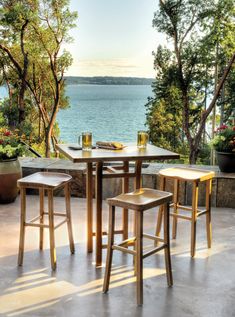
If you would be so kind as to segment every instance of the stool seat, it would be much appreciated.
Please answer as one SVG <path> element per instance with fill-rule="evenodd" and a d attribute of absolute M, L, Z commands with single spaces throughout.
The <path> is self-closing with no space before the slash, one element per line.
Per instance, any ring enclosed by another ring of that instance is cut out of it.
<path fill-rule="evenodd" d="M 204 181 L 212 178 L 216 175 L 215 174 L 213 171 L 194 169 L 190 168 L 178 167 L 174 167 L 172 168 L 164 169 L 159 171 L 159 175 L 169 178 L 180 179 L 178 180 L 197 181 Z"/>
<path fill-rule="evenodd" d="M 147 210 L 165 203 L 172 199 L 172 194 L 167 192 L 151 189 L 146 188 L 142 188 L 134 191 L 130 193 L 122 194 L 119 195 L 113 198 L 107 199 L 107 201 L 109 205 L 113 205 L 124 208 L 129 209 L 142 211 Z"/>
<path fill-rule="evenodd" d="M 42 187 L 46 189 L 54 189 L 63 185 L 71 180 L 72 178 L 70 175 L 62 173 L 46 172 L 38 172 L 20 179 L 17 181 L 18 187 L 33 188 L 33 187 L 37 188 L 41 188 Z"/>

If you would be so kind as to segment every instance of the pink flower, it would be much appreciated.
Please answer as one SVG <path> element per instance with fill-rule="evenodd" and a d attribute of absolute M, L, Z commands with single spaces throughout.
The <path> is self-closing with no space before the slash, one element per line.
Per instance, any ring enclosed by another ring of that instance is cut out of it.
<path fill-rule="evenodd" d="M 229 127 L 226 125 L 221 125 L 219 129 L 222 130 L 227 129 Z"/>
<path fill-rule="evenodd" d="M 11 134 L 11 132 L 9 131 L 5 131 L 4 134 L 4 136 L 10 136 Z"/>

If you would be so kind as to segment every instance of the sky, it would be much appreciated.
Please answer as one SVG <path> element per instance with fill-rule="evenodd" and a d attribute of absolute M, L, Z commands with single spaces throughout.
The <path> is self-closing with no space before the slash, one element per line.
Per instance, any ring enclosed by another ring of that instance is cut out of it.
<path fill-rule="evenodd" d="M 70 0 L 70 10 L 78 12 L 78 16 L 77 27 L 70 32 L 74 40 L 72 44 L 67 44 L 66 49 L 73 55 L 73 63 L 65 75 L 74 76 L 120 76 L 143 77 L 154 78 L 153 60 L 152 51 L 156 50 L 158 44 L 163 41 L 163 37 L 152 27 L 152 22 L 154 13 L 157 9 L 158 0 Z"/>

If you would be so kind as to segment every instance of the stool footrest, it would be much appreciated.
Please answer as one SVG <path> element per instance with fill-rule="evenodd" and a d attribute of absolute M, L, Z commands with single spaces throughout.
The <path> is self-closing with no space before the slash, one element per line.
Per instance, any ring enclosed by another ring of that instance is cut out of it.
<path fill-rule="evenodd" d="M 29 223 L 33 223 L 42 217 L 39 215 L 35 217 L 30 220 L 29 219 Z"/>
<path fill-rule="evenodd" d="M 49 225 L 41 224 L 37 223 L 37 224 L 29 222 L 25 222 L 24 225 L 27 226 L 35 227 L 44 228 L 49 228 Z"/>
<path fill-rule="evenodd" d="M 183 219 L 188 220 L 190 220 L 191 222 L 192 218 L 193 217 L 183 215 L 176 213 L 170 213 L 170 217 L 171 216 Z"/>
<path fill-rule="evenodd" d="M 144 233 L 143 232 L 143 237 L 149 239 L 156 241 L 163 242 L 164 242 L 164 239 L 161 238 L 156 236 Z"/>
<path fill-rule="evenodd" d="M 128 254 L 136 255 L 136 251 L 134 250 L 128 249 L 124 247 L 118 245 L 114 245 L 113 244 L 112 249 L 121 251 L 125 253 L 130 253 Z"/>
<path fill-rule="evenodd" d="M 152 255 L 153 254 L 160 251 L 168 246 L 166 245 L 168 244 L 164 244 L 159 247 L 153 248 L 155 249 L 150 250 L 143 254 L 143 258 L 145 258 Z"/>
<path fill-rule="evenodd" d="M 65 223 L 68 222 L 68 218 L 67 218 L 63 220 L 55 226 L 54 225 L 54 229 L 57 229 L 58 228 Z"/>
<path fill-rule="evenodd" d="M 37 217 L 36 217 L 29 221 L 30 222 L 25 222 L 24 225 L 27 226 L 35 227 L 44 228 L 49 228 L 49 225 L 45 224 L 37 223 L 33 223 L 41 217 L 39 216 Z M 62 225 L 68 221 L 68 220 L 67 216 L 66 219 L 63 220 L 55 226 L 54 225 L 54 229 L 56 229 L 60 227 Z"/>
<path fill-rule="evenodd" d="M 68 216 L 64 213 L 58 212 L 53 212 L 53 215 L 56 216 L 66 217 Z M 48 215 L 49 213 L 48 212 L 44 212 L 44 215 Z"/>
<path fill-rule="evenodd" d="M 170 205 L 171 209 L 172 208 L 176 205 L 177 209 L 181 209 L 183 211 L 188 211 L 192 212 L 192 207 L 184 206 L 179 204 L 175 205 L 177 204 L 173 203 L 171 204 Z M 198 209 L 197 207 L 197 215 L 199 216 L 206 213 L 206 209 Z"/>
<path fill-rule="evenodd" d="M 179 203 L 175 204 L 177 203 L 171 203 L 170 206 L 170 208 L 174 208 L 176 205 L 177 209 L 180 209 L 184 211 L 192 211 L 192 207 L 190 207 L 178 204 Z"/>
<path fill-rule="evenodd" d="M 128 246 L 133 245 L 136 240 L 136 237 L 133 237 L 122 241 L 122 242 L 116 245 L 120 246 L 124 246 L 127 245 Z"/>
<path fill-rule="evenodd" d="M 206 208 L 205 210 L 203 210 L 197 213 L 197 217 L 198 217 L 207 213 L 207 212 Z"/>

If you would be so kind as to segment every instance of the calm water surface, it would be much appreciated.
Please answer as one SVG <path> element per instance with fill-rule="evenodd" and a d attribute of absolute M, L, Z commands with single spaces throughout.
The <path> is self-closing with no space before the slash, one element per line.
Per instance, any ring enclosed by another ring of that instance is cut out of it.
<path fill-rule="evenodd" d="M 63 142 L 77 142 L 78 135 L 83 131 L 92 131 L 94 142 L 100 140 L 129 142 L 136 141 L 136 134 L 138 130 L 145 129 L 145 114 L 146 110 L 144 105 L 146 104 L 148 96 L 152 96 L 151 86 L 143 85 L 68 85 L 66 88 L 66 93 L 70 98 L 70 108 L 65 110 L 60 110 L 57 116 L 60 130 L 60 137 Z M 0 98 L 6 95 L 4 89 L 0 87 Z"/>
<path fill-rule="evenodd" d="M 151 86 L 139 85 L 134 86 L 126 85 L 72 85 L 66 87 L 66 92 L 70 99 L 70 108 L 65 110 L 61 110 L 58 115 L 58 120 L 61 133 L 61 139 L 66 142 L 76 142 L 79 134 L 83 131 L 92 131 L 94 141 L 103 140 L 110 140 L 127 142 L 136 140 L 136 134 L 138 130 L 145 129 L 145 114 L 146 110 L 144 105 L 146 104 L 148 96 L 152 96 Z"/>

